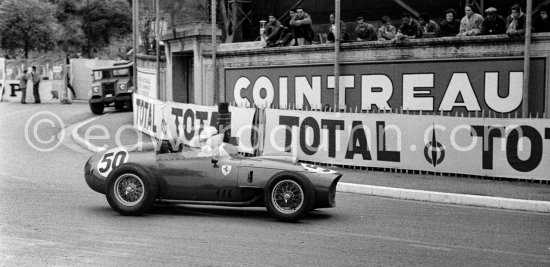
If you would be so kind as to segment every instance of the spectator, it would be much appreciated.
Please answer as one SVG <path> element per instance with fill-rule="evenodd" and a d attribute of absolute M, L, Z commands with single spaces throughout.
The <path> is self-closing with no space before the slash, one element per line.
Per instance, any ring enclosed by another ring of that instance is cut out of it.
<path fill-rule="evenodd" d="M 39 91 L 39 85 L 41 80 L 41 76 L 37 73 L 36 68 L 36 66 L 32 66 L 31 78 L 32 80 L 33 85 L 33 89 L 34 103 L 38 104 L 41 103 Z"/>
<path fill-rule="evenodd" d="M 27 83 L 28 79 L 27 70 L 24 70 L 22 74 L 20 75 L 19 80 L 19 87 L 22 93 L 21 102 L 22 104 L 26 104 L 26 97 Z"/>
<path fill-rule="evenodd" d="M 525 25 L 526 17 L 524 13 L 522 11 L 520 6 L 516 4 L 511 7 L 510 12 L 511 12 L 509 17 L 507 18 L 506 23 L 506 34 L 511 37 L 518 37 L 522 36 L 525 32 Z"/>
<path fill-rule="evenodd" d="M 296 39 L 293 34 L 292 29 L 292 25 L 291 27 L 290 22 L 295 15 L 297 13 L 293 10 L 290 10 L 289 13 L 288 17 L 286 17 L 283 21 L 283 27 L 282 31 L 280 35 L 280 39 L 277 43 L 282 46 L 291 45 L 297 45 L 297 43 Z"/>
<path fill-rule="evenodd" d="M 378 30 L 378 40 L 381 41 L 393 40 L 395 38 L 396 32 L 396 28 L 392 25 L 391 24 L 391 20 L 389 16 L 383 16 L 382 19 L 382 25 Z"/>
<path fill-rule="evenodd" d="M 402 23 L 399 27 L 398 32 L 396 35 L 396 38 L 399 39 L 413 38 L 417 38 L 421 37 L 420 25 L 419 24 L 417 20 L 413 19 L 409 13 L 405 12 L 401 14 Z"/>
<path fill-rule="evenodd" d="M 358 17 L 357 18 L 357 27 L 355 28 L 355 32 L 357 36 L 357 40 L 360 41 L 374 41 L 378 38 L 377 37 L 376 31 L 373 25 L 365 22 L 362 16 Z"/>
<path fill-rule="evenodd" d="M 444 37 L 456 36 L 459 32 L 460 28 L 460 22 L 456 17 L 456 11 L 453 9 L 448 9 L 445 13 L 446 19 L 439 24 L 440 28 L 440 35 Z"/>
<path fill-rule="evenodd" d="M 497 9 L 493 7 L 489 7 L 489 8 L 485 10 L 486 16 L 484 20 L 481 25 L 480 34 L 480 35 L 484 35 L 503 34 L 506 32 L 506 23 L 505 19 L 501 16 L 497 14 Z"/>
<path fill-rule="evenodd" d="M 294 36 L 297 40 L 298 45 L 302 45 L 306 43 L 311 44 L 314 37 L 314 33 L 312 27 L 312 21 L 310 15 L 304 11 L 302 7 L 296 9 L 296 13 L 290 22 L 291 27 Z"/>
<path fill-rule="evenodd" d="M 540 9 L 539 14 L 534 20 L 533 22 L 534 32 L 550 32 L 550 18 L 548 17 L 548 13 L 549 9 L 548 6 L 545 6 Z"/>
<path fill-rule="evenodd" d="M 427 14 L 421 14 L 419 17 L 419 22 L 420 26 L 419 28 L 421 32 L 419 35 L 423 38 L 428 38 L 439 37 L 440 35 L 440 28 L 438 24 L 435 21 L 431 20 L 429 15 Z"/>
<path fill-rule="evenodd" d="M 273 15 L 269 15 L 269 22 L 266 24 L 264 33 L 266 38 L 266 43 L 267 47 L 271 47 L 276 46 L 277 41 L 280 39 L 280 34 L 282 29 L 282 25 Z"/>
<path fill-rule="evenodd" d="M 327 35 L 327 40 L 330 42 L 334 42 L 335 40 L 336 29 L 335 20 L 335 15 L 336 14 L 332 13 L 329 16 L 329 20 L 331 24 L 329 28 L 329 32 Z M 345 23 L 341 19 L 340 24 L 340 41 L 345 41 L 349 40 L 349 36 L 347 33 L 347 28 Z"/>
<path fill-rule="evenodd" d="M 481 24 L 483 21 L 483 17 L 479 14 L 473 12 L 472 7 L 473 6 L 467 5 L 466 6 L 464 10 L 465 10 L 465 16 L 462 18 L 461 22 L 459 34 L 456 36 L 470 36 L 479 34 L 480 30 Z"/>

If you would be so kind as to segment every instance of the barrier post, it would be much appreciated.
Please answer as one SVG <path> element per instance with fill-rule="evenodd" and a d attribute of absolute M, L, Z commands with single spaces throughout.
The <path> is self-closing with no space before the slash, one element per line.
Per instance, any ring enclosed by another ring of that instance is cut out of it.
<path fill-rule="evenodd" d="M 229 106 L 228 102 L 222 102 L 218 104 L 218 131 L 223 134 L 223 142 L 229 143 L 230 142 L 231 132 L 231 127 L 230 129 L 231 121 L 231 116 L 229 110 Z"/>
<path fill-rule="evenodd" d="M 335 112 L 339 110 L 339 78 L 340 74 L 339 67 L 340 42 L 340 0 L 335 0 L 335 42 L 334 65 L 334 77 L 335 81 L 334 96 L 334 108 Z"/>
<path fill-rule="evenodd" d="M 522 110 L 523 116 L 525 119 L 528 115 L 529 109 L 529 90 L 530 68 L 530 51 L 531 41 L 532 9 L 532 0 L 527 0 L 526 13 L 525 37 L 524 56 L 524 61 L 523 84 L 523 97 Z"/>

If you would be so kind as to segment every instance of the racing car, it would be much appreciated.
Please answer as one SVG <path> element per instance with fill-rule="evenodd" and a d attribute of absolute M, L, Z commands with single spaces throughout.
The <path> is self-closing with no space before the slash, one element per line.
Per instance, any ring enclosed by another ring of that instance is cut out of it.
<path fill-rule="evenodd" d="M 145 213 L 157 203 L 172 203 L 243 207 L 266 207 L 269 213 L 279 220 L 287 222 L 296 222 L 314 209 L 335 207 L 336 186 L 342 174 L 319 166 L 297 162 L 295 158 L 287 156 L 268 156 L 246 157 L 240 154 L 235 146 L 223 141 L 223 135 L 211 129 L 209 134 L 201 134 L 186 144 L 164 140 L 160 140 L 142 145 L 141 149 L 133 150 L 128 146 L 115 148 L 96 153 L 84 164 L 85 180 L 89 187 L 95 191 L 106 195 L 107 202 L 114 210 L 123 215 L 138 215 Z"/>

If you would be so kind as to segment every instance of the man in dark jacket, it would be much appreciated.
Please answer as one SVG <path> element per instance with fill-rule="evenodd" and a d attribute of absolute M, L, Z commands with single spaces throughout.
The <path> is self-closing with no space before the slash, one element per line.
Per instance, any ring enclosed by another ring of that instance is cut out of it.
<path fill-rule="evenodd" d="M 268 48 L 269 47 L 276 46 L 276 42 L 280 39 L 280 34 L 282 29 L 282 25 L 273 15 L 269 15 L 269 22 L 266 24 L 265 29 L 266 43 Z"/>
<path fill-rule="evenodd" d="M 357 20 L 357 26 L 355 29 L 356 36 L 358 41 L 373 41 L 377 40 L 377 34 L 376 30 L 373 25 L 365 22 L 363 18 L 364 17 L 358 17 Z"/>
<path fill-rule="evenodd" d="M 313 41 L 314 35 L 312 24 L 312 20 L 309 14 L 305 12 L 303 8 L 297 8 L 296 13 L 289 23 L 292 28 L 294 36 L 297 39 L 298 45 L 309 44 Z"/>
<path fill-rule="evenodd" d="M 409 13 L 406 12 L 401 15 L 402 20 L 402 24 L 399 26 L 398 31 L 398 39 L 411 38 L 417 38 L 421 37 L 420 25 L 419 24 L 417 20 L 413 19 Z"/>
<path fill-rule="evenodd" d="M 506 23 L 505 19 L 501 16 L 497 14 L 497 9 L 493 7 L 491 7 L 485 10 L 486 16 L 481 25 L 480 31 L 480 35 L 485 35 L 504 34 L 506 31 Z"/>

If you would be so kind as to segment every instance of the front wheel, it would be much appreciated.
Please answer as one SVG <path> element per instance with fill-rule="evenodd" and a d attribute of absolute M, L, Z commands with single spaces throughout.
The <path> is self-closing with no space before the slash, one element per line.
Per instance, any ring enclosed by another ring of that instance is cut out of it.
<path fill-rule="evenodd" d="M 95 114 L 100 115 L 103 113 L 104 109 L 104 104 L 102 103 L 90 103 L 90 107 L 91 111 Z"/>
<path fill-rule="evenodd" d="M 299 176 L 281 176 L 283 175 L 272 178 L 268 183 L 264 195 L 267 210 L 275 217 L 279 220 L 287 222 L 293 222 L 297 221 L 308 213 L 313 208 L 315 193 L 312 185 L 308 180 Z"/>
<path fill-rule="evenodd" d="M 153 203 L 157 195 L 158 187 L 155 177 L 143 168 L 133 164 L 123 164 L 111 172 L 108 177 L 105 191 L 107 200 L 111 207 L 116 211 L 123 215 L 128 215 L 132 216 L 139 215 L 149 210 Z"/>
<path fill-rule="evenodd" d="M 115 104 L 115 110 L 122 110 L 124 107 L 125 101 L 116 101 Z"/>

